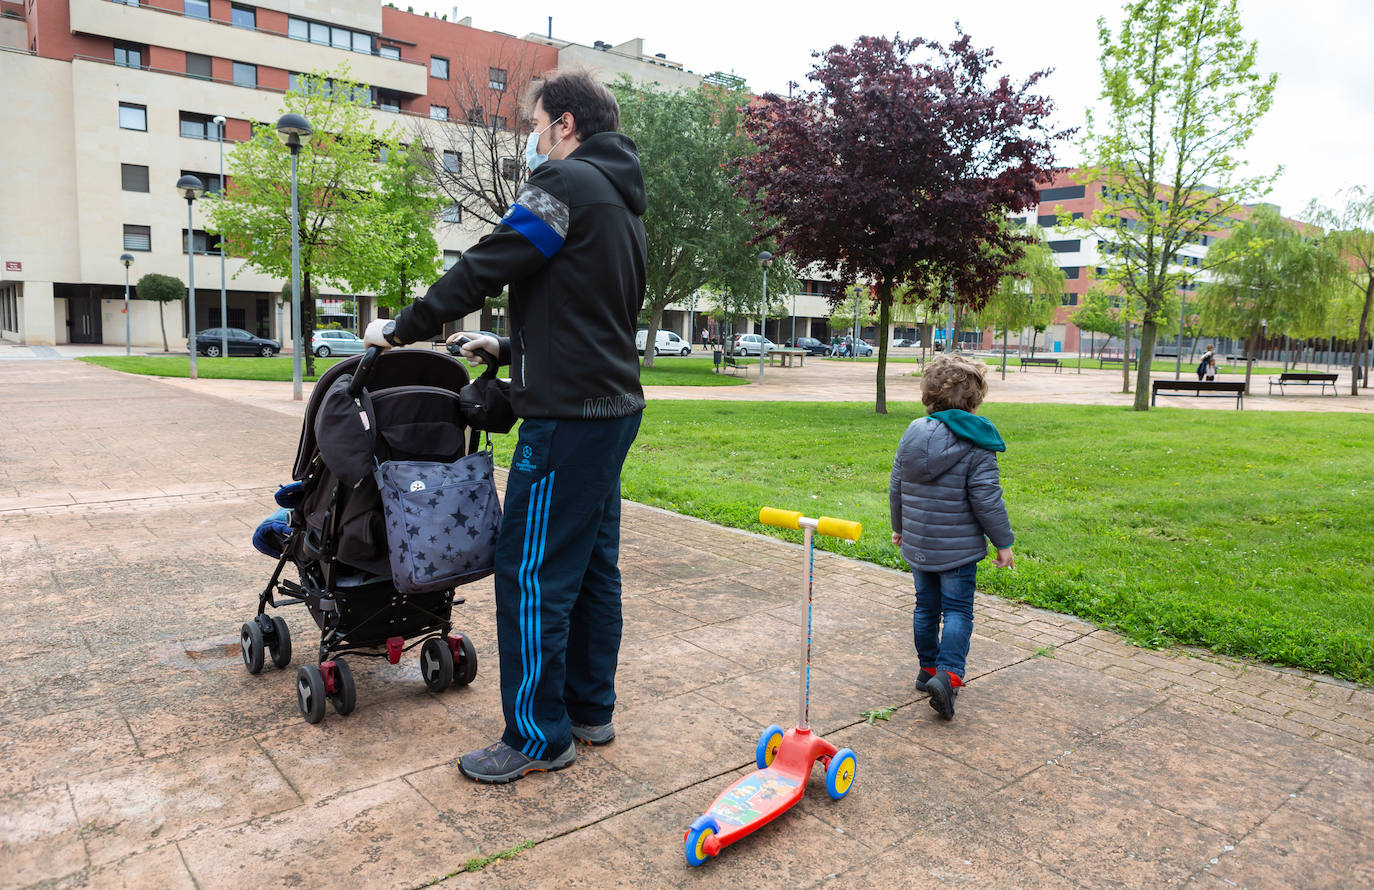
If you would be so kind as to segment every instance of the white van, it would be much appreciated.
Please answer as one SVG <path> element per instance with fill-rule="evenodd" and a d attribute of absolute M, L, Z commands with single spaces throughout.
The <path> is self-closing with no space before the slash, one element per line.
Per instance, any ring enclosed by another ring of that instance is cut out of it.
<path fill-rule="evenodd" d="M 658 330 L 656 336 L 655 355 L 668 354 L 675 354 L 685 356 L 691 354 L 691 344 L 674 332 L 663 330 Z M 637 332 L 636 347 L 639 354 L 644 354 L 647 340 L 647 329 L 642 329 Z"/>

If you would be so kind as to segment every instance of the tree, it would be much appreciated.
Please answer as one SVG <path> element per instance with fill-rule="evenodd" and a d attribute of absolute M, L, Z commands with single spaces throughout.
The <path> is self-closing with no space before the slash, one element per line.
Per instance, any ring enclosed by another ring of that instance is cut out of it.
<path fill-rule="evenodd" d="M 376 293 L 379 305 L 398 310 L 410 304 L 416 284 L 429 284 L 438 278 L 441 266 L 440 251 L 434 235 L 434 224 L 446 202 L 434 192 L 430 182 L 428 156 L 421 143 L 417 142 L 387 150 L 381 169 L 378 173 L 374 219 L 375 237 L 390 248 L 379 257 L 377 280 L 368 288 Z"/>
<path fill-rule="evenodd" d="M 759 235 L 771 239 L 798 265 L 833 270 L 845 284 L 863 280 L 874 287 L 881 331 L 887 332 L 895 293 L 904 286 L 914 295 L 931 295 L 936 284 L 947 281 L 970 310 L 980 308 L 994 292 L 1005 265 L 1018 259 L 1027 239 L 1000 226 L 998 219 L 1024 210 L 1038 199 L 1037 182 L 1048 181 L 1053 161 L 1051 141 L 1068 133 L 1049 133 L 1046 122 L 1053 104 L 1030 91 L 1046 72 L 1037 72 L 1015 86 L 1006 75 L 989 84 L 998 62 L 961 32 L 949 46 L 922 39 L 860 37 L 852 47 L 836 46 L 825 52 L 808 76 L 819 88 L 790 98 L 767 94 L 744 110 L 746 128 L 760 150 L 739 160 L 738 186 L 768 223 Z M 885 336 L 879 343 L 875 411 L 886 414 L 885 372 L 888 344 Z"/>
<path fill-rule="evenodd" d="M 1255 68 L 1256 43 L 1243 40 L 1236 0 L 1131 0 L 1119 32 L 1114 38 L 1103 17 L 1098 19 L 1102 94 L 1110 113 L 1101 121 L 1089 110 L 1084 149 L 1088 162 L 1081 181 L 1105 183 L 1101 208 L 1076 224 L 1103 241 L 1103 279 L 1140 304 L 1142 325 L 1134 410 L 1148 411 L 1151 362 L 1161 318 L 1177 300 L 1177 291 L 1213 263 L 1210 259 L 1200 267 L 1179 264 L 1179 251 L 1190 243 L 1207 243 L 1220 230 L 1230 228 L 1245 202 L 1265 193 L 1277 174 L 1244 176 L 1238 155 L 1251 136 L 1256 122 L 1269 109 L 1277 76 L 1262 76 Z"/>
<path fill-rule="evenodd" d="M 166 303 L 182 299 L 187 293 L 187 286 L 177 277 L 154 273 L 142 275 L 135 287 L 138 299 L 155 301 L 159 303 L 159 317 L 165 353 L 169 351 L 163 312 Z"/>
<path fill-rule="evenodd" d="M 536 79 L 543 73 L 538 62 L 538 50 L 527 44 L 523 50 L 513 50 L 511 41 L 502 41 L 502 48 L 484 59 L 471 58 L 455 64 L 449 84 L 449 123 L 436 124 L 432 121 L 416 122 L 412 142 L 432 142 L 436 161 L 429 167 L 429 183 L 447 205 L 461 208 L 461 216 L 472 219 L 489 230 L 497 225 L 510 207 L 529 173 L 524 161 L 524 140 L 531 129 L 528 114 L 522 103 Z"/>
<path fill-rule="evenodd" d="M 1213 281 L 1203 284 L 1198 294 L 1203 326 L 1227 336 L 1248 337 L 1246 376 L 1247 393 L 1263 323 L 1272 331 L 1322 330 L 1339 268 L 1339 256 L 1330 240 L 1311 238 L 1282 218 L 1274 208 L 1261 207 L 1210 252 L 1209 259 L 1215 268 Z"/>
<path fill-rule="evenodd" d="M 1009 330 L 1032 327 L 1041 332 L 1052 322 L 1064 290 L 1065 275 L 1059 267 L 1054 253 L 1045 242 L 1044 237 L 1037 226 L 1032 235 L 1032 243 L 1026 247 L 1019 258 L 1008 265 L 993 295 L 977 315 L 978 326 L 1002 330 L 1003 350 L 1001 373 L 1004 380 L 1006 371 L 1006 349 Z M 1003 220 L 1003 226 L 1016 227 L 1008 220 Z"/>
<path fill-rule="evenodd" d="M 318 285 L 336 286 L 357 293 L 369 292 L 401 278 L 417 282 L 433 267 L 433 256 L 425 258 L 417 245 L 433 246 L 432 222 L 423 211 L 403 212 L 395 206 L 408 196 L 389 194 L 387 190 L 414 175 L 397 173 L 398 167 L 411 162 L 415 153 L 402 151 L 394 130 L 377 133 L 372 122 L 367 89 L 348 80 L 346 65 L 333 75 L 300 75 L 297 87 L 286 93 L 282 110 L 304 115 L 315 133 L 299 154 L 298 195 L 302 294 L 311 294 Z M 271 126 L 257 125 L 250 140 L 235 147 L 228 155 L 229 186 L 208 203 L 209 229 L 221 234 L 231 254 L 244 257 L 247 264 L 265 273 L 289 279 L 291 272 L 290 155 Z M 315 315 L 312 304 L 303 307 L 301 335 L 307 372 L 313 375 L 313 354 L 309 349 Z"/>
<path fill-rule="evenodd" d="M 1354 187 L 1345 192 L 1345 207 L 1340 210 L 1329 209 L 1314 201 L 1304 213 L 1309 220 L 1328 229 L 1330 244 L 1344 257 L 1343 295 L 1346 300 L 1362 298 L 1356 335 L 1356 346 L 1352 360 L 1352 395 L 1358 394 L 1361 364 L 1369 365 L 1366 351 L 1369 347 L 1371 309 L 1374 305 L 1374 192 L 1367 192 L 1363 187 Z"/>
<path fill-rule="evenodd" d="M 1104 290 L 1090 289 L 1082 297 L 1078 308 L 1071 317 L 1073 324 L 1082 332 L 1105 334 L 1099 357 L 1112 337 L 1125 338 L 1125 327 L 1119 308 L 1113 306 L 1110 297 Z"/>
<path fill-rule="evenodd" d="M 647 343 L 653 343 L 667 305 L 687 300 L 704 286 L 735 295 L 747 304 L 738 307 L 744 316 L 759 317 L 763 273 L 756 258 L 761 248 L 751 243 L 755 229 L 748 202 L 734 191 L 728 166 L 733 159 L 750 154 L 754 148 L 742 130 L 738 108 L 750 99 L 746 91 L 705 84 L 696 89 L 667 92 L 622 78 L 611 86 L 621 108 L 621 129 L 638 147 L 649 203 L 643 218 L 647 238 L 646 297 L 643 313 L 647 321 Z M 798 285 L 785 259 L 780 257 L 769 268 L 770 309 L 781 305 L 779 298 Z M 653 349 L 646 347 L 643 363 L 648 368 L 654 364 Z"/>

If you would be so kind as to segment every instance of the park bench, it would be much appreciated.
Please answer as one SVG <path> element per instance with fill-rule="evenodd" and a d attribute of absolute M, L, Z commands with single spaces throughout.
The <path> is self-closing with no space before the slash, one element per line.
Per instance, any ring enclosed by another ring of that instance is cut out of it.
<path fill-rule="evenodd" d="M 1268 382 L 1270 395 L 1274 386 L 1279 385 L 1281 394 L 1283 394 L 1285 385 L 1320 385 L 1323 394 L 1326 386 L 1330 385 L 1333 391 L 1333 395 L 1337 395 L 1336 383 L 1338 378 L 1337 373 L 1295 372 L 1282 372 L 1277 379 L 1271 377 Z"/>
<path fill-rule="evenodd" d="M 1106 356 L 1098 358 L 1099 364 L 1099 369 L 1103 369 L 1110 364 L 1114 365 L 1121 364 L 1123 360 L 1121 357 Z M 1130 367 L 1133 369 L 1137 367 L 1136 361 L 1132 359 Z"/>
<path fill-rule="evenodd" d="M 1245 388 L 1244 382 L 1240 381 L 1155 380 L 1152 384 L 1151 405 L 1154 406 L 1156 397 L 1161 391 L 1190 392 L 1197 397 L 1235 397 L 1237 410 L 1243 409 L 1243 399 Z"/>
<path fill-rule="evenodd" d="M 1044 357 L 1025 357 L 1020 360 L 1023 372 L 1029 366 L 1036 365 L 1053 367 L 1056 373 L 1062 372 L 1062 364 L 1059 359 Z"/>
<path fill-rule="evenodd" d="M 724 354 L 722 361 L 724 369 L 734 374 L 739 373 L 747 373 L 748 364 L 740 362 L 732 354 Z"/>

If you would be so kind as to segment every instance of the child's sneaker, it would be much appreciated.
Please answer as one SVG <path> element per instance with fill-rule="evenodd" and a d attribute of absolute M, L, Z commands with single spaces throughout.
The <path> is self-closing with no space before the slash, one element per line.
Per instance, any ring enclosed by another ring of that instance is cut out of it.
<path fill-rule="evenodd" d="M 929 701 L 930 706 L 945 720 L 951 720 L 955 713 L 954 700 L 958 691 L 958 686 L 962 685 L 960 679 L 945 671 L 938 671 L 934 677 L 927 681 L 927 690 L 930 696 Z"/>
<path fill-rule="evenodd" d="M 926 693 L 928 690 L 928 683 L 937 671 L 933 668 L 922 667 L 919 670 L 915 686 L 918 693 Z"/>

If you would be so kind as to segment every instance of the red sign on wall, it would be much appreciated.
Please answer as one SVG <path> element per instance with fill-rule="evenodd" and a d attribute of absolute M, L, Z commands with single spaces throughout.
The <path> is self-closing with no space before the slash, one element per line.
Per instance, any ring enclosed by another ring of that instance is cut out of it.
<path fill-rule="evenodd" d="M 22 271 L 22 263 L 19 261 L 5 261 L 5 270 L 8 272 L 18 272 Z"/>

